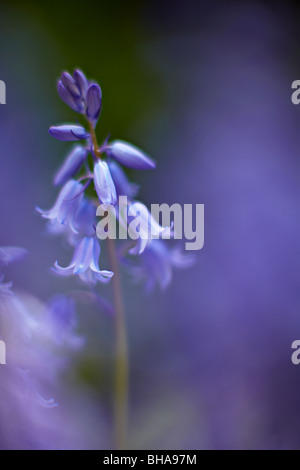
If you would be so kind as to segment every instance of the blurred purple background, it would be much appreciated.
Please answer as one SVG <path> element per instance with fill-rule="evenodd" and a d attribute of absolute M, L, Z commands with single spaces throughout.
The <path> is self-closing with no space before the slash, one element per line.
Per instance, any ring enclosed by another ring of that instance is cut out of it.
<path fill-rule="evenodd" d="M 46 237 L 44 224 L 35 212 L 35 206 L 50 207 L 56 195 L 51 178 L 69 146 L 53 141 L 46 132 L 50 125 L 72 119 L 73 115 L 56 97 L 55 81 L 62 70 L 79 66 L 102 84 L 104 106 L 98 130 L 104 139 L 107 134 L 129 140 L 144 148 L 158 163 L 157 172 L 130 175 L 142 185 L 142 198 L 148 203 L 205 203 L 205 246 L 197 255 L 197 265 L 190 270 L 175 273 L 173 283 L 165 293 L 156 292 L 148 297 L 125 277 L 124 286 L 131 350 L 131 391 L 130 446 L 136 449 L 298 449 L 300 445 L 300 369 L 291 364 L 291 343 L 300 337 L 300 157 L 300 109 L 291 103 L 291 83 L 300 77 L 300 55 L 297 50 L 300 31 L 296 22 L 297 6 L 273 2 L 272 7 L 257 1 L 221 2 L 144 2 L 109 7 L 108 2 L 98 2 L 90 21 L 83 21 L 76 8 L 67 15 L 67 5 L 56 15 L 55 7 L 33 3 L 0 4 L 0 78 L 7 84 L 7 105 L 0 107 L 1 234 L 0 245 L 21 245 L 31 251 L 28 259 L 9 272 L 16 289 L 30 292 L 43 300 L 58 292 L 67 292 L 77 286 L 76 281 L 56 279 L 48 272 L 55 259 L 69 261 L 70 254 L 57 240 Z M 108 448 L 107 428 L 110 418 L 112 327 L 110 317 L 80 304 L 80 331 L 87 337 L 86 347 L 74 367 L 68 405 L 83 403 L 78 446 Z"/>

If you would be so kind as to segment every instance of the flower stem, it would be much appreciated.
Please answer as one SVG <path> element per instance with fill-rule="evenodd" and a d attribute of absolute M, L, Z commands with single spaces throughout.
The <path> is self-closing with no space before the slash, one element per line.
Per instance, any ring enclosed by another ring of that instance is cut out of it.
<path fill-rule="evenodd" d="M 113 239 L 108 239 L 108 251 L 112 270 L 114 274 L 112 281 L 115 309 L 115 322 L 116 344 L 115 386 L 114 407 L 114 418 L 115 440 L 116 449 L 121 450 L 126 450 L 128 403 L 128 351 L 126 327 L 124 306 L 123 305 L 121 283 L 118 260 L 117 257 L 115 243 Z"/>
<path fill-rule="evenodd" d="M 125 450 L 126 446 L 128 409 L 128 354 L 127 335 L 121 283 L 119 264 L 114 240 L 108 238 L 107 243 L 111 269 L 114 273 L 112 281 L 115 311 L 115 327 L 116 349 L 115 357 L 114 406 L 114 422 L 115 446 L 117 450 Z M 101 152 L 99 151 L 96 134 L 92 124 L 89 120 L 89 127 L 93 144 L 95 156 L 101 159 Z"/>

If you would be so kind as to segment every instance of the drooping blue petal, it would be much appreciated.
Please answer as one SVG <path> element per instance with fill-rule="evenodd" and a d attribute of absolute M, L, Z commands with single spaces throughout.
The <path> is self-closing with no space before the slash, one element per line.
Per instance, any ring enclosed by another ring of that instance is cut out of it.
<path fill-rule="evenodd" d="M 81 92 L 76 82 L 72 76 L 67 72 L 63 72 L 61 76 L 61 80 L 64 86 L 74 98 L 80 98 L 81 96 Z"/>
<path fill-rule="evenodd" d="M 82 236 L 85 237 L 85 236 L 90 237 L 95 234 L 95 228 L 94 228 L 96 221 L 96 208 L 94 204 L 88 199 L 84 198 L 81 203 L 75 216 L 72 222 L 72 226 L 73 230 Z"/>
<path fill-rule="evenodd" d="M 80 146 L 76 146 L 67 157 L 63 164 L 56 174 L 54 178 L 54 185 L 59 186 L 65 183 L 69 179 L 75 175 L 80 169 L 85 161 L 87 157 L 88 153 L 87 149 Z"/>
<path fill-rule="evenodd" d="M 75 180 L 70 180 L 62 188 L 54 205 L 51 209 L 47 211 L 37 208 L 37 210 L 44 218 L 52 220 L 56 219 L 62 224 L 69 222 L 74 216 L 83 197 L 82 190 L 83 186 Z"/>
<path fill-rule="evenodd" d="M 66 89 L 61 80 L 60 80 L 57 85 L 57 90 L 60 97 L 68 106 L 76 112 L 82 112 L 82 111 L 84 107 L 82 102 L 78 99 L 74 98 L 74 96 Z"/>
<path fill-rule="evenodd" d="M 73 74 L 73 77 L 81 93 L 81 97 L 85 100 L 87 92 L 88 86 L 88 81 L 86 77 L 82 71 L 78 69 L 76 69 Z"/>
<path fill-rule="evenodd" d="M 74 272 L 74 264 L 71 263 L 69 266 L 65 267 L 60 266 L 58 263 L 58 261 L 56 261 L 52 269 L 55 273 L 63 277 L 67 277 L 72 275 Z"/>
<path fill-rule="evenodd" d="M 103 149 L 105 152 L 116 160 L 121 164 L 127 167 L 139 170 L 143 170 L 154 169 L 156 166 L 155 162 L 143 152 L 138 148 L 126 142 L 120 141 L 114 141 Z"/>
<path fill-rule="evenodd" d="M 94 239 L 93 253 L 92 260 L 90 266 L 91 269 L 94 273 L 97 279 L 102 282 L 109 282 L 112 277 L 113 277 L 114 273 L 111 271 L 104 270 L 100 270 L 99 265 L 99 259 L 101 250 L 100 247 L 99 242 Z"/>
<path fill-rule="evenodd" d="M 74 261 L 75 266 L 74 267 L 74 274 L 81 274 L 85 272 L 89 268 L 92 261 L 93 253 L 94 242 L 92 238 L 85 237 L 79 244 L 75 250 Z"/>
<path fill-rule="evenodd" d="M 89 135 L 86 131 L 82 126 L 78 126 L 71 124 L 67 125 L 55 126 L 50 127 L 49 132 L 50 135 L 55 138 L 61 141 L 73 141 L 87 139 Z"/>
<path fill-rule="evenodd" d="M 102 160 L 98 160 L 94 167 L 94 181 L 95 187 L 100 203 L 107 205 L 116 205 L 117 199 L 117 195 L 115 186 L 108 167 L 107 163 Z"/>
<path fill-rule="evenodd" d="M 92 121 L 97 121 L 99 117 L 101 111 L 102 101 L 102 92 L 100 86 L 97 84 L 91 84 L 87 91 L 86 102 L 86 114 L 88 119 Z"/>
<path fill-rule="evenodd" d="M 109 161 L 109 167 L 111 174 L 113 180 L 115 185 L 118 196 L 126 196 L 131 199 L 135 197 L 139 190 L 139 185 L 130 182 L 127 177 L 121 166 L 114 161 Z"/>

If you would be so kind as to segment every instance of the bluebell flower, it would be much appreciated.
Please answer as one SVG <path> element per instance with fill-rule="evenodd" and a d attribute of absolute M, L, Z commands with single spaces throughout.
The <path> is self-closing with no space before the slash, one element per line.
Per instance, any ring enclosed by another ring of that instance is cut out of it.
<path fill-rule="evenodd" d="M 64 83 L 60 80 L 59 79 L 57 86 L 57 90 L 60 97 L 68 106 L 76 112 L 80 113 L 84 110 L 84 106 L 83 102 L 79 99 L 74 97 L 63 84 Z"/>
<path fill-rule="evenodd" d="M 77 349 L 82 347 L 84 343 L 84 338 L 77 333 L 78 321 L 75 304 L 75 302 L 71 297 L 60 294 L 61 295 L 56 295 L 48 301 L 45 307 L 45 321 L 46 329 L 43 333 L 54 341 L 58 347 L 68 347 L 72 349 Z"/>
<path fill-rule="evenodd" d="M 73 77 L 79 89 L 81 94 L 81 97 L 84 101 L 86 98 L 86 96 L 89 84 L 87 79 L 83 72 L 81 70 L 77 69 L 76 69 L 73 74 Z"/>
<path fill-rule="evenodd" d="M 61 79 L 58 81 L 57 88 L 58 93 L 62 100 L 76 112 L 80 113 L 84 113 L 86 109 L 86 98 L 88 86 L 89 86 L 88 81 L 84 74 L 79 70 L 75 70 L 72 77 L 69 73 L 65 72 L 61 75 Z"/>
<path fill-rule="evenodd" d="M 70 124 L 65 124 L 67 125 L 55 126 L 50 127 L 49 132 L 50 135 L 55 138 L 62 141 L 74 141 L 87 139 L 89 137 L 89 133 L 81 126 Z"/>
<path fill-rule="evenodd" d="M 123 229 L 127 230 L 131 240 L 136 240 L 135 246 L 130 251 L 131 254 L 137 254 L 141 255 L 151 243 L 152 239 L 166 238 L 171 238 L 173 235 L 173 230 L 172 226 L 163 227 L 157 222 L 143 203 L 139 202 L 132 202 L 128 201 L 127 204 L 123 204 L 120 200 L 118 210 L 118 219 Z"/>
<path fill-rule="evenodd" d="M 76 146 L 69 154 L 63 164 L 60 168 L 56 174 L 54 178 L 54 185 L 57 186 L 64 184 L 71 178 L 79 171 L 86 160 L 88 153 L 87 149 L 80 146 Z"/>
<path fill-rule="evenodd" d="M 12 282 L 4 282 L 4 273 L 3 271 L 5 267 L 13 262 L 16 262 L 24 258 L 28 254 L 27 250 L 19 247 L 8 246 L 6 247 L 0 247 L 0 297 L 6 296 L 8 295 L 12 295 L 11 286 L 12 288 Z"/>
<path fill-rule="evenodd" d="M 70 222 L 73 218 L 83 198 L 83 185 L 74 180 L 70 180 L 62 188 L 54 205 L 51 209 L 47 211 L 37 208 L 37 210 L 42 216 L 44 218 L 51 220 L 57 220 L 61 224 L 66 224 Z"/>
<path fill-rule="evenodd" d="M 102 102 L 102 92 L 100 86 L 97 84 L 93 84 L 91 85 L 90 85 L 87 91 L 86 100 L 86 115 L 88 119 L 89 120 L 94 123 L 98 120 L 99 117 L 101 112 Z"/>
<path fill-rule="evenodd" d="M 136 197 L 139 191 L 139 185 L 131 182 L 128 180 L 127 176 L 119 164 L 111 160 L 108 163 L 109 168 L 117 193 L 118 198 L 121 196 L 127 196 L 131 200 Z"/>
<path fill-rule="evenodd" d="M 78 99 L 79 98 L 81 97 L 81 93 L 80 89 L 77 84 L 74 78 L 67 72 L 63 72 L 61 76 L 61 79 L 62 83 L 64 86 L 73 97 Z"/>
<path fill-rule="evenodd" d="M 94 179 L 95 189 L 97 193 L 100 203 L 107 205 L 116 205 L 117 201 L 117 194 L 115 186 L 108 166 L 106 162 L 102 160 L 98 160 L 95 164 L 94 169 Z"/>
<path fill-rule="evenodd" d="M 99 269 L 100 246 L 95 237 L 84 237 L 78 244 L 75 250 L 74 255 L 70 264 L 68 267 L 62 267 L 56 262 L 53 269 L 59 276 L 65 276 L 78 275 L 85 283 L 94 284 L 98 281 L 105 283 L 109 282 L 113 275 L 113 272 Z"/>
<path fill-rule="evenodd" d="M 183 269 L 191 267 L 195 262 L 195 257 L 191 254 L 187 255 L 183 253 L 181 249 L 177 247 L 173 248 L 169 248 L 165 240 L 157 240 L 153 239 L 148 245 L 146 250 L 139 256 L 123 256 L 122 261 L 135 281 L 145 283 L 145 287 L 148 292 L 152 292 L 156 285 L 157 285 L 163 290 L 168 287 L 172 280 L 174 268 Z"/>
<path fill-rule="evenodd" d="M 154 161 L 138 148 L 126 142 L 117 140 L 105 146 L 102 150 L 121 164 L 127 167 L 139 170 L 144 170 L 153 169 L 157 166 Z"/>
<path fill-rule="evenodd" d="M 26 249 L 18 247 L 10 246 L 6 247 L 0 247 L 0 269 L 4 266 L 6 266 L 11 263 L 14 262 L 19 261 L 25 257 L 28 253 Z"/>
<path fill-rule="evenodd" d="M 96 206 L 91 200 L 87 198 L 83 198 L 79 206 L 77 211 L 74 215 L 72 222 L 72 228 L 73 232 L 78 234 L 82 237 L 91 237 L 95 234 L 96 214 Z"/>

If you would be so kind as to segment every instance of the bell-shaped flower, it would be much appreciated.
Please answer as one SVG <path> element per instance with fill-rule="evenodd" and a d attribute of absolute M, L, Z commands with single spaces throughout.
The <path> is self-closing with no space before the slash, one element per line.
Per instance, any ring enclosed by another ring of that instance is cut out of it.
<path fill-rule="evenodd" d="M 94 123 L 97 121 L 100 115 L 102 104 L 102 92 L 100 86 L 97 84 L 93 84 L 91 85 L 90 85 L 87 91 L 86 102 L 86 115 L 88 119 Z"/>
<path fill-rule="evenodd" d="M 53 137 L 61 141 L 74 141 L 88 139 L 89 135 L 83 127 L 71 124 L 65 124 L 67 125 L 56 126 L 52 126 L 49 130 L 49 134 Z"/>
<path fill-rule="evenodd" d="M 96 214 L 96 206 L 88 198 L 84 198 L 81 202 L 71 224 L 71 227 L 74 233 L 80 235 L 80 237 L 91 237 L 95 234 Z"/>
<path fill-rule="evenodd" d="M 69 154 L 66 158 L 63 164 L 60 168 L 56 174 L 54 178 L 54 185 L 57 186 L 64 184 L 78 172 L 81 168 L 86 159 L 88 154 L 88 150 L 80 146 L 76 146 Z"/>
<path fill-rule="evenodd" d="M 156 166 L 155 162 L 143 152 L 138 148 L 126 142 L 120 141 L 115 141 L 105 146 L 102 150 L 121 164 L 127 167 L 139 170 L 143 170 L 154 169 Z"/>
<path fill-rule="evenodd" d="M 94 284 L 98 281 L 105 283 L 109 282 L 114 273 L 106 270 L 100 270 L 99 266 L 100 246 L 95 237 L 84 237 L 78 244 L 76 248 L 71 262 L 68 267 L 62 267 L 56 262 L 53 269 L 59 276 L 67 276 L 78 275 L 81 279 L 83 281 L 89 284 Z"/>
<path fill-rule="evenodd" d="M 118 197 L 122 196 L 126 196 L 130 199 L 132 199 L 138 194 L 139 188 L 139 184 L 131 183 L 128 179 L 126 174 L 123 170 L 120 165 L 115 162 L 111 160 L 108 164 L 111 175 L 116 188 L 117 193 Z"/>
<path fill-rule="evenodd" d="M 183 269 L 189 268 L 195 264 L 195 256 L 191 254 L 184 254 L 180 247 L 170 248 L 164 240 L 157 240 L 153 239 L 145 251 L 139 256 L 125 257 L 121 260 L 133 278 L 137 282 L 144 282 L 147 291 L 149 292 L 153 290 L 156 284 L 163 290 L 168 287 L 172 280 L 174 268 Z"/>
<path fill-rule="evenodd" d="M 70 223 L 72 219 L 75 215 L 82 200 L 83 196 L 83 185 L 74 180 L 70 180 L 62 188 L 54 205 L 51 209 L 47 211 L 37 208 L 37 210 L 42 216 L 44 218 L 51 220 L 57 220 L 61 224 L 65 224 Z"/>
<path fill-rule="evenodd" d="M 106 162 L 102 160 L 98 160 L 94 167 L 94 181 L 95 189 L 97 193 L 100 203 L 106 205 L 111 205 L 115 206 L 117 202 L 117 195 L 115 185 L 112 178 L 109 168 Z"/>
<path fill-rule="evenodd" d="M 127 224 L 128 235 L 131 240 L 136 240 L 136 244 L 130 251 L 131 254 L 142 254 L 153 239 L 163 238 L 167 239 L 173 237 L 173 230 L 172 226 L 163 227 L 156 221 L 145 205 L 140 202 L 135 202 L 133 203 L 120 201 L 118 209 L 118 219 L 123 230 Z"/>

